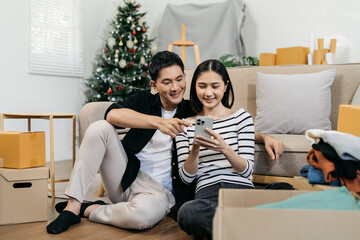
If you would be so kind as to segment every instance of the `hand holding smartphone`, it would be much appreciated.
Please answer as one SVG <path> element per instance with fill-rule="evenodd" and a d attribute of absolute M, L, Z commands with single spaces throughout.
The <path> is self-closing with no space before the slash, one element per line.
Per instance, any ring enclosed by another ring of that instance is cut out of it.
<path fill-rule="evenodd" d="M 195 122 L 195 133 L 194 137 L 199 136 L 199 135 L 202 136 L 209 138 L 211 138 L 211 135 L 205 131 L 205 127 L 206 128 L 212 129 L 213 125 L 213 118 L 209 117 L 197 116 Z"/>

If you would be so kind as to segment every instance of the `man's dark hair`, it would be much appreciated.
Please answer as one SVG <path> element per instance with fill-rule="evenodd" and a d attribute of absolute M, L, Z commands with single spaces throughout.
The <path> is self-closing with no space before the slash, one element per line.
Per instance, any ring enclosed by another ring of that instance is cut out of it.
<path fill-rule="evenodd" d="M 182 61 L 179 56 L 175 53 L 167 51 L 160 51 L 153 56 L 151 60 L 151 63 L 149 67 L 149 73 L 153 81 L 156 81 L 159 73 L 163 68 L 169 67 L 174 65 L 178 65 L 181 69 L 183 73 L 184 71 L 184 65 Z"/>
<path fill-rule="evenodd" d="M 231 81 L 225 66 L 222 63 L 215 59 L 211 59 L 203 62 L 197 67 L 193 75 L 190 91 L 190 101 L 194 111 L 199 114 L 202 111 L 203 105 L 198 98 L 196 91 L 196 82 L 198 78 L 202 73 L 206 72 L 213 71 L 220 75 L 226 87 L 226 90 L 221 101 L 224 106 L 229 109 L 233 106 L 234 100 L 234 93 Z"/>

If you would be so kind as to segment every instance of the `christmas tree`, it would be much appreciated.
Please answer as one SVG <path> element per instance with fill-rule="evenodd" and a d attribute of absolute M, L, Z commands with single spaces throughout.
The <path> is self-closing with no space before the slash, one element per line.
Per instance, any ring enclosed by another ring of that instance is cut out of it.
<path fill-rule="evenodd" d="M 96 68 L 91 77 L 86 82 L 87 89 L 85 93 L 87 97 L 87 102 L 102 101 L 122 101 L 135 92 L 143 90 L 150 89 L 149 80 L 148 69 L 152 55 L 152 47 L 154 52 L 156 47 L 151 45 L 154 39 L 148 39 L 147 34 L 148 27 L 144 19 L 145 13 L 140 13 L 138 9 L 141 7 L 135 0 L 124 0 L 125 6 L 118 6 L 118 11 L 115 18 L 112 22 L 110 35 L 107 39 L 104 47 L 96 58 Z"/>

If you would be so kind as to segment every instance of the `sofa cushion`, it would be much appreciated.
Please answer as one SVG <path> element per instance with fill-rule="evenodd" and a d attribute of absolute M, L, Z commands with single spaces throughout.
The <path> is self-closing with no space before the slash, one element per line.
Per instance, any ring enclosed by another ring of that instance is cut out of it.
<path fill-rule="evenodd" d="M 299 74 L 285 75 L 257 73 L 256 92 L 256 98 L 257 112 L 255 120 L 255 129 L 263 133 L 304 134 L 307 129 L 316 128 L 327 130 L 331 130 L 330 116 L 331 108 L 331 86 L 334 80 L 335 74 L 335 68 L 329 70 L 315 73 L 305 74 Z"/>
<path fill-rule="evenodd" d="M 284 142 L 285 144 L 285 150 L 280 158 L 279 163 L 270 160 L 265 148 L 263 144 L 255 144 L 255 155 L 254 174 L 262 175 L 281 176 L 285 177 L 300 176 L 300 170 L 303 166 L 307 164 L 306 157 L 311 148 L 311 143 L 306 139 L 305 135 L 277 134 L 270 134 L 275 138 Z"/>

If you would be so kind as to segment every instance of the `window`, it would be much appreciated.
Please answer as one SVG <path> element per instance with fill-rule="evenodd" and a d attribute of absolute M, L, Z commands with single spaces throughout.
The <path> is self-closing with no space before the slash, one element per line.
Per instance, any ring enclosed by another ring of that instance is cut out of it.
<path fill-rule="evenodd" d="M 84 72 L 83 61 L 84 57 L 83 44 L 83 0 L 31 0 L 30 27 L 30 43 L 29 66 L 29 72 L 37 74 L 78 77 L 82 77 Z"/>

